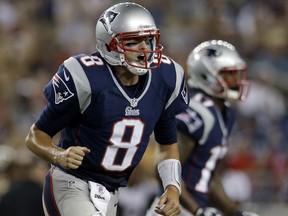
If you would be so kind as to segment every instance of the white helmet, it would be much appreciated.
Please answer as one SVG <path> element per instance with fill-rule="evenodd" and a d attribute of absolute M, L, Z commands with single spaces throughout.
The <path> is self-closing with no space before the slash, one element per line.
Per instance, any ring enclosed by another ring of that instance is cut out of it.
<path fill-rule="evenodd" d="M 121 65 L 125 66 L 133 73 L 139 75 L 145 74 L 148 70 L 159 66 L 162 53 L 162 47 L 160 43 L 160 31 L 157 29 L 153 18 L 149 11 L 142 6 L 135 3 L 127 2 L 117 4 L 104 11 L 100 17 L 96 25 L 96 39 L 97 43 L 96 48 L 104 59 L 111 65 Z M 148 35 L 151 51 L 125 49 L 123 43 L 123 39 L 129 39 Z M 140 53 L 144 58 L 146 62 L 144 66 L 127 60 L 126 51 Z"/>
<path fill-rule="evenodd" d="M 248 92 L 249 83 L 247 80 L 247 66 L 244 60 L 239 55 L 234 46 L 227 42 L 220 40 L 212 40 L 201 43 L 193 50 L 188 57 L 187 62 L 188 81 L 187 83 L 189 88 L 198 88 L 210 95 L 213 96 L 225 99 L 241 100 L 245 100 Z"/>

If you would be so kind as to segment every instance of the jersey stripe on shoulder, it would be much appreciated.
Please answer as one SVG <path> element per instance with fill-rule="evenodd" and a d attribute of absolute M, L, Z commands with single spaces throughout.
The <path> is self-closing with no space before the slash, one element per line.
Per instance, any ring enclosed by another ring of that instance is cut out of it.
<path fill-rule="evenodd" d="M 90 84 L 84 70 L 80 64 L 74 57 L 70 57 L 70 58 L 64 61 L 64 65 L 69 71 L 74 81 L 75 86 L 77 91 L 79 104 L 81 112 L 82 113 L 84 112 L 89 105 L 91 101 L 91 89 Z"/>
<path fill-rule="evenodd" d="M 175 88 L 168 101 L 165 107 L 165 110 L 170 106 L 175 99 L 176 99 L 180 92 L 182 81 L 184 77 L 184 71 L 182 67 L 177 63 L 173 60 L 172 60 L 175 66 L 176 76 L 176 81 Z"/>
<path fill-rule="evenodd" d="M 205 106 L 199 102 L 195 100 L 190 100 L 189 105 L 189 107 L 197 112 L 201 117 L 204 123 L 204 130 L 201 139 L 199 140 L 199 144 L 202 145 L 206 142 L 207 139 L 209 134 L 213 127 L 215 122 L 215 118 L 214 117 L 210 110 Z"/>

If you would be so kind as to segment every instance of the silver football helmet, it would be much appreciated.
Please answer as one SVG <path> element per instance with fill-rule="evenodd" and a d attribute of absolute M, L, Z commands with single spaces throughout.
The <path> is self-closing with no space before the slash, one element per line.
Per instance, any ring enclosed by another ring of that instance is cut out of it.
<path fill-rule="evenodd" d="M 200 43 L 189 55 L 187 61 L 188 87 L 193 88 L 198 88 L 210 95 L 224 99 L 245 100 L 248 92 L 249 83 L 247 80 L 247 64 L 240 56 L 234 46 L 227 42 L 220 40 L 213 40 Z"/>
<path fill-rule="evenodd" d="M 149 69 L 159 67 L 162 53 L 162 47 L 160 43 L 160 32 L 157 28 L 153 18 L 149 11 L 142 6 L 135 3 L 127 2 L 117 4 L 104 11 L 100 17 L 96 25 L 96 39 L 97 43 L 96 48 L 104 59 L 111 65 L 121 65 L 126 66 L 133 74 L 142 75 L 146 73 Z M 145 36 L 149 38 L 150 51 L 130 49 L 125 49 L 123 41 L 126 39 L 131 39 Z M 144 66 L 128 60 L 126 55 L 127 51 L 132 52 L 139 53 L 139 57 L 144 58 L 145 64 Z"/>

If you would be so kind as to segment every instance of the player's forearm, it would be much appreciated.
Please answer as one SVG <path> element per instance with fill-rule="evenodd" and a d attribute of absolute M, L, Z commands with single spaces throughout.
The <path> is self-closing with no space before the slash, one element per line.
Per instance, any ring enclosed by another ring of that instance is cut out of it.
<path fill-rule="evenodd" d="M 180 195 L 181 191 L 181 164 L 179 160 L 179 153 L 177 143 L 170 145 L 164 145 L 160 146 L 160 150 L 161 158 L 159 162 L 157 167 L 159 175 L 162 181 L 162 183 L 164 190 L 166 190 L 168 185 L 169 186 L 173 186 L 177 188 L 179 192 Z"/>
<path fill-rule="evenodd" d="M 224 189 L 219 175 L 216 175 L 212 182 L 209 195 L 211 199 L 220 210 L 226 214 L 224 215 L 234 215 L 232 214 L 239 210 L 237 205 L 228 197 Z"/>
<path fill-rule="evenodd" d="M 180 197 L 180 201 L 183 207 L 188 210 L 188 211 L 193 213 L 195 216 L 195 214 L 199 208 L 200 207 L 196 201 L 190 194 L 187 190 L 185 186 L 185 184 L 182 180 L 182 182 L 181 186 L 182 185 L 181 189 L 182 187 L 182 192 Z"/>
<path fill-rule="evenodd" d="M 26 145 L 28 149 L 38 156 L 51 163 L 55 163 L 56 164 L 58 162 L 57 159 L 61 152 L 65 151 L 64 150 L 53 144 L 52 139 L 49 135 L 39 129 L 34 125 L 33 124 L 25 140 Z"/>
<path fill-rule="evenodd" d="M 178 144 L 174 143 L 176 144 L 168 145 L 160 145 L 159 159 L 160 158 L 161 158 L 160 161 L 163 160 L 170 159 L 174 159 L 179 160 L 179 155 Z"/>

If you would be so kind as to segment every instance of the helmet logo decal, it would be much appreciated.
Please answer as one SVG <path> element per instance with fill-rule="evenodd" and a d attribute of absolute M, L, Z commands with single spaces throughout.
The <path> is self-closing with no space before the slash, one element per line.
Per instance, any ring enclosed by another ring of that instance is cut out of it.
<path fill-rule="evenodd" d="M 108 11 L 104 13 L 103 13 L 100 18 L 99 20 L 102 22 L 105 28 L 109 33 L 111 29 L 110 24 L 111 26 L 111 24 L 114 20 L 120 13 L 112 11 Z"/>
<path fill-rule="evenodd" d="M 217 57 L 221 55 L 222 53 L 221 52 L 211 48 L 207 48 L 209 49 L 206 49 L 206 56 L 209 57 Z"/>

